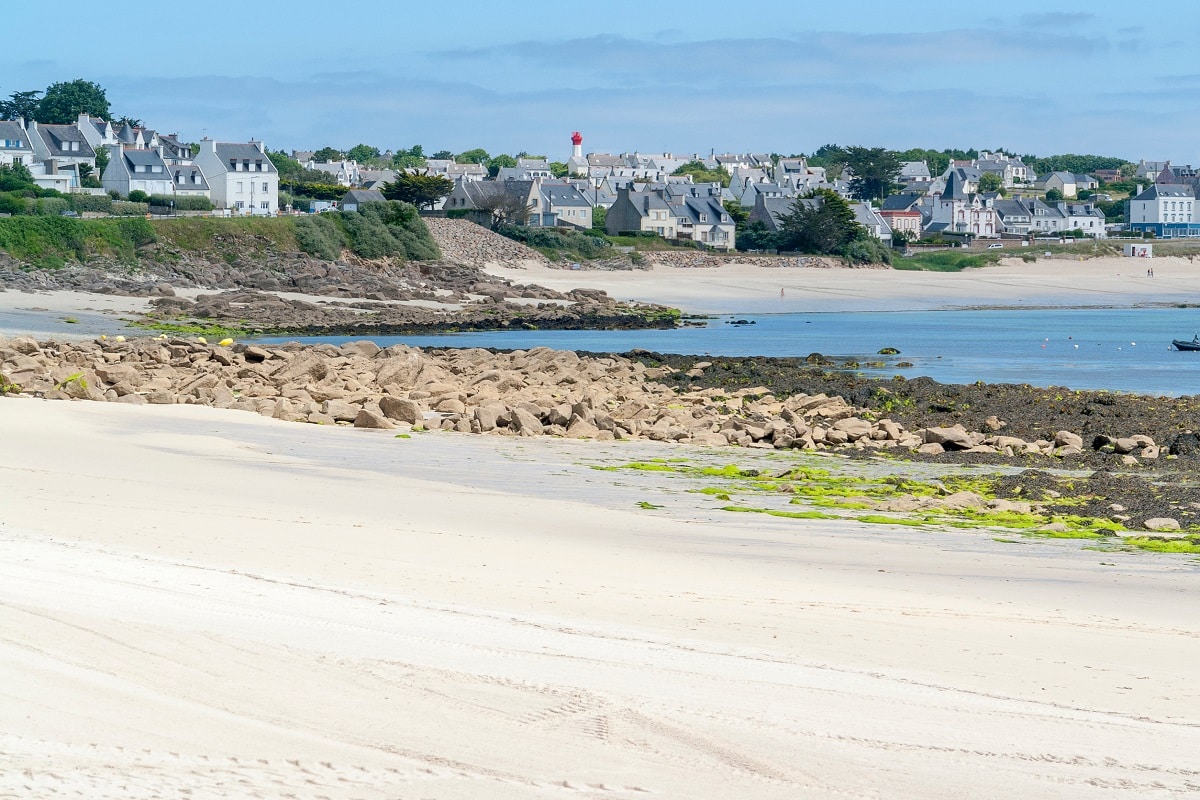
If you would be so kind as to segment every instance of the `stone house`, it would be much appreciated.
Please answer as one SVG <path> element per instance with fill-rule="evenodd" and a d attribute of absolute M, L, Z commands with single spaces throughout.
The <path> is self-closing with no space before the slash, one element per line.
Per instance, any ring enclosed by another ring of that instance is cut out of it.
<path fill-rule="evenodd" d="M 678 221 L 673 210 L 660 193 L 654 192 L 639 192 L 628 189 L 621 189 L 612 207 L 608 209 L 606 220 L 606 232 L 611 235 L 634 231 L 653 232 L 664 238 L 675 239 L 678 234 Z"/>

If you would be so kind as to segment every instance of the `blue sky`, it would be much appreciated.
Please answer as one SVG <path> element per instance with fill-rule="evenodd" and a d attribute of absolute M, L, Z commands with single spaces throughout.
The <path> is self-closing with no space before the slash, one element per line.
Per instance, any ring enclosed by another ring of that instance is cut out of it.
<path fill-rule="evenodd" d="M 493 153 L 523 150 L 566 159 L 571 130 L 583 131 L 585 150 L 810 152 L 826 142 L 892 147 L 1005 147 L 1020 153 L 1087 153 L 1198 163 L 1200 69 L 1191 40 L 1200 22 L 1200 4 L 1192 0 L 967 3 L 931 2 L 704 0 L 665 4 L 626 0 L 576 4 L 530 0 L 517 4 L 461 0 L 440 4 L 391 1 L 186 4 L 187 19 L 171 22 L 167 5 L 143 14 L 74 0 L 24 4 L 4 9 L 9 31 L 26 30 L 29 36 L 8 36 L 0 55 L 0 95 L 82 77 L 104 85 L 116 115 L 127 114 L 185 138 L 264 139 L 270 148 L 347 147 L 363 142 L 387 149 L 422 143 L 427 152 L 481 147 Z M 51 31 L 47 23 L 59 13 L 73 25 Z"/>

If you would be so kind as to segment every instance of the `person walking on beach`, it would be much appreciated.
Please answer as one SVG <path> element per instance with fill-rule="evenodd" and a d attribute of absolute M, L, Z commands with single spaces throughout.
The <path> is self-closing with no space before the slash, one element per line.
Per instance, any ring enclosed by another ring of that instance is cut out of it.
<path fill-rule="evenodd" d="M 780 297 L 783 298 L 784 298 L 785 294 L 785 291 L 783 287 L 781 287 L 780 292 Z"/>

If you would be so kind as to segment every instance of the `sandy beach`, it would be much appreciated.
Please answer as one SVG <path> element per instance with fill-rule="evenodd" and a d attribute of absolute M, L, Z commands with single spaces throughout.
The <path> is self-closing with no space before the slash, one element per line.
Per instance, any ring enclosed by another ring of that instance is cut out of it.
<path fill-rule="evenodd" d="M 1059 257 L 1027 263 L 1017 258 L 1004 259 L 999 265 L 948 273 L 871 269 L 832 269 L 769 267 L 735 263 L 716 268 L 663 268 L 623 271 L 553 269 L 528 262 L 523 270 L 490 265 L 488 272 L 521 283 L 532 283 L 563 291 L 583 286 L 604 289 L 614 298 L 668 304 L 692 313 L 782 313 L 828 311 L 908 311 L 979 307 L 1072 307 L 1099 306 L 1128 307 L 1150 304 L 1200 302 L 1200 266 L 1184 257 L 1153 258 L 1154 278 L 1147 276 L 1148 260 L 1127 258 L 1099 258 L 1082 261 Z"/>
<path fill-rule="evenodd" d="M 0 797 L 311 797 L 761 797 L 765 798 L 1164 797 L 1199 792 L 1200 696 L 1192 676 L 1200 651 L 1200 626 L 1190 608 L 1196 565 L 1180 557 L 1084 552 L 1078 542 L 1000 543 L 984 532 L 915 532 L 840 522 L 731 518 L 704 505 L 704 498 L 590 469 L 589 464 L 679 451 L 654 446 L 494 439 L 438 433 L 397 440 L 391 434 L 282 423 L 249 414 L 183 406 L 144 407 L 15 399 L 0 401 L 0 435 L 17 458 L 1 469 L 6 500 L 0 522 L 0 682 Z"/>

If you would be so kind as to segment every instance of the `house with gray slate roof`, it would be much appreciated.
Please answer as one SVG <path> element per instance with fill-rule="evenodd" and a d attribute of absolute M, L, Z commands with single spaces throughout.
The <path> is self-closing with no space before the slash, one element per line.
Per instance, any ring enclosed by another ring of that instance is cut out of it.
<path fill-rule="evenodd" d="M 444 208 L 448 210 L 463 210 L 474 212 L 470 216 L 481 225 L 489 226 L 497 219 L 513 224 L 529 224 L 531 216 L 541 213 L 542 205 L 541 192 L 536 182 L 515 180 L 503 181 L 479 181 L 460 178 L 445 201 Z"/>
<path fill-rule="evenodd" d="M 540 182 L 541 204 L 543 219 L 550 218 L 553 225 L 565 225 L 588 230 L 592 229 L 592 206 L 588 199 L 574 186 L 565 182 L 548 182 Z"/>
<path fill-rule="evenodd" d="M 5 165 L 20 164 L 27 166 L 33 162 L 35 153 L 29 139 L 28 134 L 19 122 L 7 120 L 0 120 L 0 164 Z"/>
<path fill-rule="evenodd" d="M 168 168 L 173 184 L 172 194 L 177 197 L 188 196 L 210 198 L 210 187 L 200 168 L 194 164 L 168 164 Z"/>
<path fill-rule="evenodd" d="M 617 235 L 625 232 L 638 231 L 653 232 L 664 238 L 676 238 L 678 234 L 678 221 L 673 210 L 661 194 L 654 192 L 639 192 L 621 188 L 618 193 L 618 198 L 606 214 L 606 232 L 611 235 Z"/>
<path fill-rule="evenodd" d="M 127 197 L 132 191 L 141 191 L 149 195 L 162 195 L 171 196 L 174 188 L 172 178 L 166 163 L 157 149 L 125 149 L 117 143 L 109 147 L 110 153 L 109 162 L 101 178 L 102 187 L 107 191 L 115 191 L 122 197 Z"/>
<path fill-rule="evenodd" d="M 232 143 L 203 139 L 194 161 L 209 182 L 212 201 L 217 208 L 229 209 L 238 214 L 275 215 L 279 211 L 278 198 L 278 171 L 267 156 L 262 142 Z"/>
<path fill-rule="evenodd" d="M 722 206 L 718 198 L 707 196 L 684 196 L 668 204 L 676 220 L 678 238 L 693 240 L 717 249 L 732 251 L 735 247 L 736 225 L 729 214 Z"/>
<path fill-rule="evenodd" d="M 383 194 L 379 190 L 363 189 L 351 189 L 341 199 L 340 207 L 343 212 L 357 212 L 363 204 L 373 202 L 388 202 Z"/>
<path fill-rule="evenodd" d="M 1151 232 L 1158 238 L 1192 238 L 1200 236 L 1200 209 L 1196 209 L 1196 199 L 1193 188 L 1189 185 L 1156 183 L 1131 198 L 1128 205 L 1128 223 L 1130 231 Z"/>

